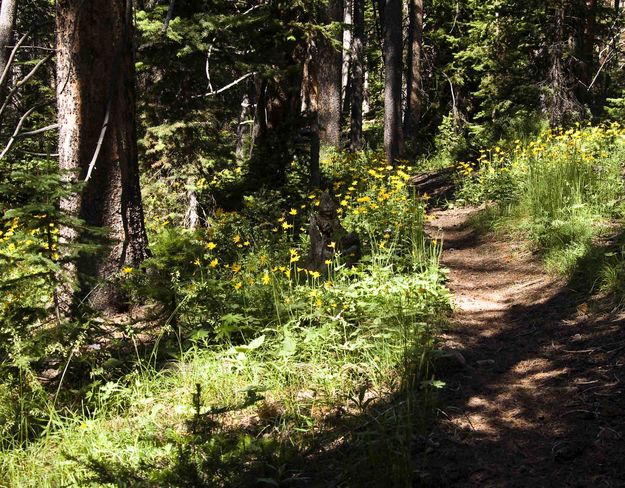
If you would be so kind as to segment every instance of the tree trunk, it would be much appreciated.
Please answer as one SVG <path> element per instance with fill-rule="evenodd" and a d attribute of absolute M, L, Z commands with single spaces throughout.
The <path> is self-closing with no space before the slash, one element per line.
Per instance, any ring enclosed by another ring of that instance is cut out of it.
<path fill-rule="evenodd" d="M 385 66 L 384 117 L 384 146 L 387 160 L 392 163 L 400 156 L 402 149 L 401 93 L 402 83 L 402 0 L 385 0 L 384 17 L 383 21 L 384 29 L 384 37 L 383 54 Z"/>
<path fill-rule="evenodd" d="M 125 299 L 111 281 L 123 267 L 137 267 L 148 255 L 147 241 L 139 183 L 135 105 L 132 6 L 132 0 L 57 0 L 56 9 L 57 49 L 57 94 L 59 129 L 59 160 L 61 169 L 71 181 L 86 181 L 81 191 L 61 201 L 62 211 L 79 218 L 88 226 L 106 230 L 106 244 L 94 254 L 80 255 L 74 265 L 68 265 L 66 270 L 78 280 L 81 290 L 77 293 L 61 293 L 65 311 L 87 295 L 91 304 L 100 311 L 120 310 Z M 75 228 L 65 227 L 61 234 L 61 243 L 68 245 L 85 242 L 85 233 Z"/>
<path fill-rule="evenodd" d="M 547 85 L 550 91 L 545 100 L 544 109 L 552 127 L 559 126 L 566 122 L 579 116 L 581 112 L 581 107 L 575 95 L 574 71 L 571 65 L 573 56 L 565 54 L 575 54 L 576 47 L 572 29 L 567 31 L 567 18 L 571 18 L 570 5 L 565 3 L 556 7 L 553 12 L 552 37 L 548 50 L 550 61 L 547 74 Z"/>
<path fill-rule="evenodd" d="M 582 22 L 582 37 L 580 59 L 581 57 L 581 71 L 580 75 L 581 81 L 581 87 L 579 100 L 584 102 L 591 106 L 596 101 L 590 92 L 589 87 L 592 82 L 597 64 L 595 58 L 595 43 L 597 12 L 597 5 L 596 0 L 585 0 L 585 9 Z"/>
<path fill-rule="evenodd" d="M 193 178 L 188 178 L 187 183 L 187 187 L 188 205 L 184 221 L 185 226 L 189 229 L 194 230 L 198 228 L 200 224 L 199 203 L 195 189 L 195 183 Z"/>
<path fill-rule="evenodd" d="M 9 54 L 10 50 L 6 48 L 11 42 L 15 20 L 17 1 L 15 0 L 2 0 L 0 8 L 0 75 L 4 72 L 7 66 Z"/>
<path fill-rule="evenodd" d="M 342 56 L 341 49 L 334 45 L 330 39 L 321 38 L 318 45 L 317 67 L 318 93 L 318 111 L 320 138 L 321 142 L 338 148 L 340 144 L 341 94 L 342 72 Z M 323 23 L 341 22 L 343 18 L 343 0 L 328 0 L 326 16 Z M 342 39 L 342 32 L 340 28 L 333 40 L 340 44 Z"/>
<path fill-rule="evenodd" d="M 353 5 L 352 7 L 353 0 L 344 0 L 344 24 L 343 33 L 342 64 L 342 94 L 343 106 L 347 105 L 349 99 L 348 90 L 350 69 L 352 54 L 352 31 L 353 17 L 352 13 Z"/>
<path fill-rule="evenodd" d="M 409 7 L 409 14 L 407 74 L 406 109 L 404 120 L 404 136 L 406 140 L 410 140 L 414 139 L 420 118 L 421 106 L 421 56 L 423 24 L 423 0 L 410 0 Z"/>
<path fill-rule="evenodd" d="M 353 0 L 354 4 L 353 21 L 354 25 L 352 43 L 352 54 L 351 109 L 350 144 L 351 150 L 357 150 L 361 148 L 362 142 L 363 104 L 365 75 L 364 77 L 364 39 L 365 31 L 364 6 L 364 0 Z"/>
<path fill-rule="evenodd" d="M 244 153 L 246 136 L 249 132 L 248 128 L 251 102 L 249 93 L 245 93 L 241 103 L 241 111 L 239 116 L 239 120 L 237 128 L 237 139 L 235 153 L 237 159 L 242 159 L 245 155 L 245 151 Z"/>
<path fill-rule="evenodd" d="M 308 44 L 305 59 L 303 65 L 303 70 L 301 94 L 301 112 L 305 117 L 308 122 L 308 126 L 310 138 L 310 147 L 309 184 L 310 188 L 318 188 L 321 183 L 320 160 L 320 139 L 318 119 L 318 89 L 317 74 L 314 65 L 317 51 L 314 37 Z"/>

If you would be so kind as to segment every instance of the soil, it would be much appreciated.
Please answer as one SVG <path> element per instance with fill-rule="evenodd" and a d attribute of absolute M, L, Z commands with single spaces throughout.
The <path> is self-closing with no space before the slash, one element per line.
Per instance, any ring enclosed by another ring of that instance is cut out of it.
<path fill-rule="evenodd" d="M 455 487 L 625 487 L 625 319 L 622 314 L 596 311 L 592 297 L 576 292 L 563 280 L 548 275 L 524 243 L 510 242 L 493 235 L 478 235 L 468 222 L 477 209 L 434 211 L 430 232 L 444 241 L 443 263 L 449 270 L 449 285 L 455 297 L 455 310 L 450 328 L 441 340 L 446 359 L 440 362 L 438 375 L 447 383 L 441 397 L 436 428 L 417 453 L 417 467 L 426 486 Z"/>

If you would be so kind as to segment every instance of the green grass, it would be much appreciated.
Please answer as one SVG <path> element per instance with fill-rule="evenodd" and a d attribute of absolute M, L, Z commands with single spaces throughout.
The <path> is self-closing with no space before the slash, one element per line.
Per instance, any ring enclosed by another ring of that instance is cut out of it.
<path fill-rule="evenodd" d="M 623 217 L 625 194 L 622 175 L 625 158 L 625 133 L 617 123 L 609 126 L 589 127 L 545 132 L 535 139 L 524 144 L 519 141 L 483 152 L 477 164 L 461 163 L 462 178 L 461 182 L 460 199 L 470 203 L 480 203 L 494 201 L 497 205 L 481 218 L 482 223 L 489 222 L 490 226 L 529 240 L 533 249 L 541 254 L 548 270 L 572 279 L 584 271 L 581 267 L 588 266 L 592 256 L 605 254 L 596 250 L 614 232 L 614 228 Z M 617 271 L 610 263 L 597 264 L 605 270 L 600 275 L 587 280 L 586 287 L 609 289 L 618 292 L 614 275 Z"/>
<path fill-rule="evenodd" d="M 251 198 L 243 212 L 221 212 L 205 234 L 188 232 L 169 224 L 152 223 L 152 259 L 146 265 L 147 272 L 126 269 L 120 279 L 136 301 L 159 301 L 166 317 L 154 326 L 156 335 L 147 349 L 139 347 L 140 336 L 129 324 L 116 327 L 126 335 L 95 352 L 84 346 L 96 340 L 88 327 L 68 345 L 58 368 L 67 371 L 67 377 L 45 390 L 24 353 L 4 369 L 19 372 L 0 387 L 0 417 L 17 420 L 0 433 L 0 486 L 253 486 L 285 486 L 301 475 L 320 481 L 340 477 L 352 487 L 377 480 L 387 486 L 409 486 L 414 476 L 411 462 L 413 433 L 425 431 L 432 413 L 437 382 L 431 382 L 430 355 L 449 309 L 449 294 L 444 286 L 445 274 L 439 265 L 440 245 L 429 242 L 424 234 L 424 203 L 405 186 L 410 168 L 385 166 L 375 158 L 334 155 L 324 168 L 333 174 L 332 189 L 341 205 L 343 225 L 360 233 L 364 257 L 355 267 L 346 266 L 338 254 L 328 265 L 328 274 L 305 270 L 307 236 L 301 230 L 305 205 L 298 202 L 262 221 L 256 207 L 271 208 Z M 314 210 L 316 194 L 303 197 Z M 324 456 L 314 455 L 321 446 L 330 451 Z M 349 165 L 335 158 L 352 158 Z"/>

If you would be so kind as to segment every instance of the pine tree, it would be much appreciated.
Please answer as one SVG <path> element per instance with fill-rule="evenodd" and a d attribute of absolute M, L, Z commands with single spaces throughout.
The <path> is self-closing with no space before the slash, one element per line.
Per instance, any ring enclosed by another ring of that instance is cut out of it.
<path fill-rule="evenodd" d="M 87 2 L 80 0 L 58 0 L 56 7 L 57 51 L 57 93 L 59 132 L 59 163 L 62 171 L 70 173 L 73 181 L 85 181 L 83 190 L 61 201 L 61 207 L 67 214 L 81 218 L 88 226 L 107 230 L 105 246 L 94 255 L 81 255 L 74 265 L 66 267 L 66 271 L 77 278 L 81 286 L 78 295 L 65 288 L 62 294 L 63 307 L 67 310 L 79 300 L 88 296 L 91 304 L 99 310 L 116 310 L 123 306 L 123 298 L 110 280 L 125 267 L 137 267 L 148 254 L 139 181 L 135 112 L 132 0 L 94 0 Z M 60 235 L 66 245 L 83 240 L 87 237 L 74 228 L 65 227 Z"/>
<path fill-rule="evenodd" d="M 401 155 L 403 143 L 402 137 L 401 100 L 402 72 L 402 0 L 385 0 L 383 16 L 384 35 L 383 54 L 385 64 L 384 99 L 384 146 L 387 160 L 392 163 Z"/>

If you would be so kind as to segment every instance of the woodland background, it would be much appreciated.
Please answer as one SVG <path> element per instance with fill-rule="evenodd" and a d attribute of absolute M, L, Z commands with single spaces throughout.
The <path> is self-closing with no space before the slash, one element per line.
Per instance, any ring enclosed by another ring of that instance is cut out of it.
<path fill-rule="evenodd" d="M 498 203 L 496 218 L 525 235 L 553 270 L 567 275 L 592 253 L 594 239 L 621 216 L 624 95 L 623 12 L 619 1 L 583 0 L 169 0 L 2 0 L 0 15 L 0 291 L 0 485 L 80 486 L 86 483 L 137 486 L 206 486 L 262 483 L 275 486 L 340 474 L 358 487 L 363 479 L 407 486 L 413 481 L 411 431 L 427 431 L 440 382 L 431 368 L 438 335 L 448 316 L 450 297 L 439 261 L 441 245 L 425 235 L 430 195 L 414 190 L 412 175 L 446 168 L 458 191 L 450 205 Z M 310 265 L 310 231 L 324 191 L 332 196 L 343 229 L 327 244 L 329 257 L 320 267 Z M 623 294 L 623 256 L 602 254 L 601 276 L 591 278 L 618 302 Z M 340 253 L 344 229 L 358 233 L 361 260 L 352 267 Z M 340 438 L 350 446 L 327 458 L 316 449 Z"/>

